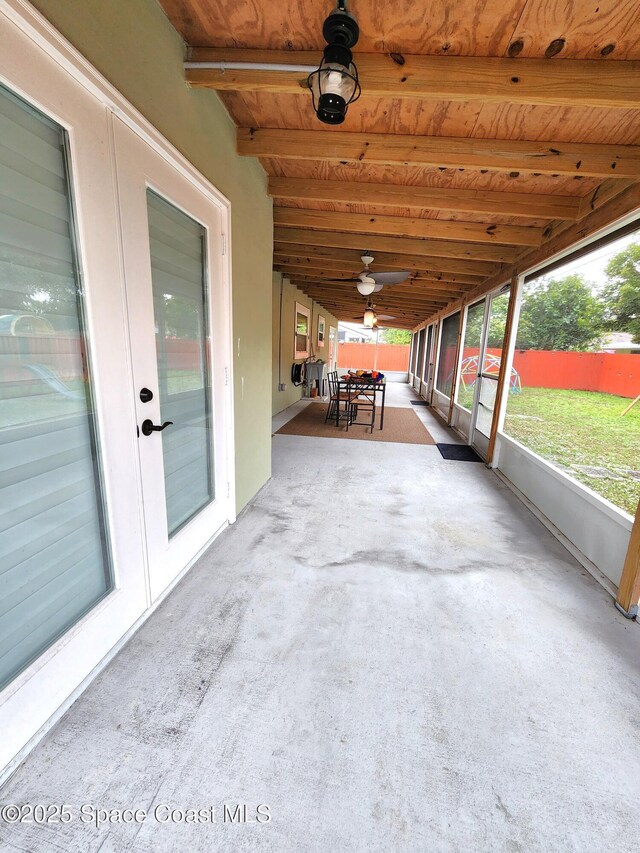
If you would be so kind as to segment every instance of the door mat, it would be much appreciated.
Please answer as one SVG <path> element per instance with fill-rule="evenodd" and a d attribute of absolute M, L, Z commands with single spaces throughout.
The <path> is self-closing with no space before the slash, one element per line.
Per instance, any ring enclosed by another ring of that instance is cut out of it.
<path fill-rule="evenodd" d="M 462 461 L 483 462 L 482 458 L 477 454 L 473 448 L 467 445 L 463 445 L 446 443 L 437 443 L 437 447 L 444 459 L 454 461 Z"/>
<path fill-rule="evenodd" d="M 432 445 L 436 443 L 418 416 L 412 409 L 396 407 L 385 407 L 383 430 L 379 429 L 380 417 L 378 408 L 376 412 L 376 423 L 372 434 L 368 425 L 351 425 L 347 431 L 343 421 L 338 428 L 333 420 L 325 423 L 327 404 L 310 403 L 301 412 L 277 430 L 276 434 L 372 441 Z"/>
<path fill-rule="evenodd" d="M 428 402 L 421 400 L 410 400 L 411 404 L 415 406 L 421 406 L 428 407 L 430 404 Z"/>

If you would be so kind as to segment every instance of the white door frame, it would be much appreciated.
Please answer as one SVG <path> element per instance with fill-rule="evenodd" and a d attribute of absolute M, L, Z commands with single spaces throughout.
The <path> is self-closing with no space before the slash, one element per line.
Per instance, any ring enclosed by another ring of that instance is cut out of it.
<path fill-rule="evenodd" d="M 138 434 L 138 442 L 151 597 L 154 601 L 188 563 L 235 515 L 235 507 L 231 500 L 231 486 L 226 445 L 229 422 L 233 421 L 228 381 L 232 343 L 228 319 L 230 311 L 230 291 L 224 284 L 225 250 L 222 237 L 220 208 L 209 195 L 189 181 L 164 158 L 160 157 L 140 136 L 114 117 L 113 124 L 119 194 L 119 209 L 122 220 L 122 242 L 132 369 L 132 388 L 140 427 L 145 418 L 158 423 L 160 416 L 159 389 L 155 343 L 153 293 L 149 239 L 147 190 L 151 190 L 204 226 L 206 235 L 205 280 L 209 335 L 212 347 L 209 368 L 211 372 L 211 419 L 210 448 L 215 483 L 214 498 L 171 537 L 168 533 L 162 442 L 162 436 Z M 154 399 L 149 402 L 140 401 L 139 392 L 145 385 L 153 390 Z"/>

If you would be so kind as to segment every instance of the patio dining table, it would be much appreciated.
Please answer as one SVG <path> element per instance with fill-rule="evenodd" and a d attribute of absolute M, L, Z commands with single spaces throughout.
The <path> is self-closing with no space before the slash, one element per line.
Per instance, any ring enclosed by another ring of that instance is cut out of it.
<path fill-rule="evenodd" d="M 377 395 L 380 395 L 380 422 L 379 429 L 382 430 L 384 423 L 384 413 L 386 390 L 386 378 L 379 381 L 371 379 L 354 378 L 348 379 L 338 379 L 338 394 L 345 393 L 349 394 L 349 403 L 356 402 L 357 397 L 364 392 L 369 393 L 374 392 L 377 406 Z M 339 426 L 340 414 L 339 403 L 336 407 L 336 426 Z"/>

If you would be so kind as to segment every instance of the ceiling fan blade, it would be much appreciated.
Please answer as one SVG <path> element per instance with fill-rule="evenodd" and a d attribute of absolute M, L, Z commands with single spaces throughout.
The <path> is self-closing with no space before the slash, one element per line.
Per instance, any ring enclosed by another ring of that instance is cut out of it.
<path fill-rule="evenodd" d="M 328 278 L 321 278 L 320 280 L 324 282 L 337 282 L 356 283 L 361 282 L 359 278 L 338 279 Z"/>
<path fill-rule="evenodd" d="M 397 272 L 391 271 L 386 271 L 384 272 L 373 272 L 369 274 L 375 279 L 376 283 L 385 284 L 398 284 L 404 282 L 412 274 L 408 271 L 401 271 Z"/>
<path fill-rule="evenodd" d="M 389 320 L 396 319 L 395 315 L 389 315 L 379 314 L 377 319 L 384 320 Z"/>

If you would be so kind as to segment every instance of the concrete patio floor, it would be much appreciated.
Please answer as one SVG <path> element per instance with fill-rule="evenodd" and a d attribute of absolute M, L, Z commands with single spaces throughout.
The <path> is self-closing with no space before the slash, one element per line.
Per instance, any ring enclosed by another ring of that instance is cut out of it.
<path fill-rule="evenodd" d="M 443 461 L 436 447 L 275 436 L 272 479 L 231 529 L 222 534 L 182 582 L 41 743 L 0 792 L 0 803 L 69 804 L 74 819 L 64 824 L 0 824 L 0 851 L 162 852 L 167 851 L 427 851 L 635 851 L 640 798 L 640 628 L 617 613 L 610 597 L 496 477 L 481 464 Z M 103 809 L 145 809 L 149 817 L 137 823 L 95 826 L 78 818 L 81 804 Z M 217 823 L 162 822 L 165 809 L 207 809 L 214 805 Z M 223 805 L 247 804 L 247 824 L 224 822 Z M 423 409 L 420 413 L 438 440 L 448 433 Z M 270 822 L 255 823 L 256 805 L 269 805 Z M 394 406 L 409 401 L 407 386 L 393 391 Z"/>

